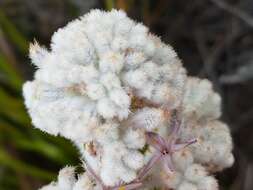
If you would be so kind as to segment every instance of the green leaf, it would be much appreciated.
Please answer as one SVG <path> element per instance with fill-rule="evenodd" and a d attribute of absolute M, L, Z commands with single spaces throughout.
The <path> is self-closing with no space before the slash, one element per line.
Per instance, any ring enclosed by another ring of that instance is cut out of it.
<path fill-rule="evenodd" d="M 4 55 L 0 52 L 0 72 L 3 72 L 4 76 L 5 77 L 7 82 L 15 89 L 19 91 L 20 91 L 21 88 L 23 83 L 23 79 L 22 78 L 14 67 L 9 63 Z"/>
<path fill-rule="evenodd" d="M 5 134 L 6 138 L 10 139 L 10 143 L 14 145 L 17 149 L 36 152 L 42 155 L 43 155 L 56 163 L 61 164 L 65 164 L 72 160 L 74 156 L 65 151 L 64 147 L 60 147 L 55 144 L 48 142 L 41 138 L 39 138 L 35 139 L 29 136 L 30 135 L 24 132 L 26 131 L 21 131 L 15 127 L 0 119 L 0 133 Z M 33 131 L 32 128 L 31 131 Z M 1 135 L 0 138 L 1 140 Z"/>
<path fill-rule="evenodd" d="M 23 102 L 20 99 L 13 97 L 10 95 L 0 87 L 0 107 L 5 109 L 0 109 L 0 114 L 2 114 L 6 116 L 15 122 L 19 123 L 21 125 L 26 126 L 30 126 L 30 121 L 25 109 Z"/>
<path fill-rule="evenodd" d="M 41 169 L 43 168 L 38 168 L 32 165 L 28 164 L 16 159 L 11 156 L 2 148 L 0 148 L 0 161 L 1 165 L 6 166 L 16 171 L 19 171 L 25 174 L 27 174 L 38 178 L 40 179 L 52 181 L 56 176 L 54 173 Z"/>
<path fill-rule="evenodd" d="M 17 29 L 13 23 L 9 20 L 1 9 L 0 10 L 0 26 L 6 34 L 11 41 L 15 44 L 22 53 L 27 54 L 29 45 L 27 40 L 26 39 Z"/>

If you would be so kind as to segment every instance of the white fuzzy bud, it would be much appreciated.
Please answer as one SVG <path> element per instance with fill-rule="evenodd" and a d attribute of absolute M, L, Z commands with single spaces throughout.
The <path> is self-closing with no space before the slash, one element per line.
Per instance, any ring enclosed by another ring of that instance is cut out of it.
<path fill-rule="evenodd" d="M 185 182 L 181 184 L 178 188 L 178 190 L 198 190 L 197 186 L 194 185 L 194 184 L 187 182 Z"/>
<path fill-rule="evenodd" d="M 198 189 L 201 190 L 217 190 L 219 189 L 218 186 L 217 182 L 213 177 L 209 176 L 205 177 L 198 183 Z"/>
<path fill-rule="evenodd" d="M 207 80 L 203 80 L 196 78 L 190 77 L 192 78 L 188 78 L 184 97 L 184 111 L 183 111 L 187 118 L 191 117 L 193 117 L 197 119 L 206 119 L 204 120 L 217 119 L 221 114 L 221 100 L 220 96 L 213 91 L 211 83 Z"/>
<path fill-rule="evenodd" d="M 75 177 L 75 168 L 71 167 L 66 167 L 59 172 L 58 181 L 58 185 L 61 190 L 72 190 L 72 188 L 76 180 Z"/>
<path fill-rule="evenodd" d="M 206 173 L 205 168 L 200 165 L 196 164 L 193 164 L 189 166 L 186 170 L 184 176 L 185 174 L 186 179 L 194 183 L 195 182 L 199 182 L 197 181 L 203 180 L 201 179 L 207 175 L 207 171 Z"/>

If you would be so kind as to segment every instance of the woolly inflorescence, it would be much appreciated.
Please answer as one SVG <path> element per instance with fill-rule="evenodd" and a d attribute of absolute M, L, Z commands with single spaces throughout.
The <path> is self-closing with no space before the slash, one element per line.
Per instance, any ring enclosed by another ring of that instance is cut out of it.
<path fill-rule="evenodd" d="M 187 76 L 180 60 L 171 46 L 163 44 L 160 39 L 149 32 L 147 27 L 128 18 L 124 12 L 115 10 L 108 12 L 93 9 L 91 12 L 73 21 L 53 34 L 49 50 L 41 46 L 36 42 L 30 46 L 30 57 L 37 70 L 33 81 L 26 82 L 23 87 L 25 102 L 34 126 L 50 134 L 62 136 L 73 141 L 80 150 L 83 162 L 91 168 L 96 177 L 100 179 L 103 186 L 112 189 L 120 184 L 130 184 L 137 181 L 143 185 L 137 189 L 148 189 L 165 187 L 180 190 L 215 190 L 219 188 L 216 181 L 211 174 L 233 165 L 232 142 L 227 125 L 217 120 L 221 114 L 221 100 L 219 95 L 213 91 L 210 81 Z M 141 180 L 140 173 L 149 163 L 156 151 L 147 141 L 147 134 L 155 133 L 162 138 L 167 139 L 172 129 L 171 114 L 175 110 L 180 114 L 180 130 L 176 138 L 180 141 L 186 141 L 192 138 L 196 138 L 197 142 L 177 151 L 170 153 L 174 170 L 169 172 L 162 165 L 159 159 Z M 43 188 L 43 190 L 58 190 L 101 189 L 97 182 L 85 173 L 76 180 L 73 176 L 73 169 L 67 168 L 60 172 L 58 181 Z M 61 173 L 70 173 L 66 180 L 60 179 L 67 175 Z"/>

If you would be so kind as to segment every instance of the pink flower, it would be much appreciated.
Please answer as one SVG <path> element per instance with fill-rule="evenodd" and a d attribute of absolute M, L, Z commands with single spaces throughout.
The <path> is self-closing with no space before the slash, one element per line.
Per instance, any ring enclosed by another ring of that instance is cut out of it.
<path fill-rule="evenodd" d="M 178 136 L 179 136 L 180 129 L 181 125 L 181 121 L 178 118 L 177 113 L 176 111 L 172 113 L 172 116 L 171 125 L 172 129 L 171 133 L 168 138 L 169 139 L 166 139 L 162 137 L 158 134 L 153 132 L 147 132 L 146 135 L 147 143 L 152 146 L 156 149 L 155 153 L 146 165 L 139 173 L 139 178 L 140 180 L 144 178 L 150 169 L 159 161 L 161 161 L 164 167 L 165 171 L 169 173 L 174 171 L 174 169 L 172 161 L 172 155 L 173 153 L 182 149 L 192 144 L 197 142 L 197 140 L 195 139 L 191 139 L 185 142 L 178 142 L 179 140 Z"/>

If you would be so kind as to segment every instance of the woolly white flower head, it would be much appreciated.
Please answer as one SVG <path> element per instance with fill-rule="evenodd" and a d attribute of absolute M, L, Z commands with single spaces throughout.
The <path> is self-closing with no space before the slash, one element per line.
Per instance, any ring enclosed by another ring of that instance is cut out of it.
<path fill-rule="evenodd" d="M 210 81 L 187 77 L 186 72 L 172 47 L 161 42 L 159 38 L 151 34 L 145 26 L 128 18 L 124 12 L 115 10 L 108 12 L 94 10 L 62 28 L 53 34 L 50 50 L 39 46 L 36 41 L 30 48 L 30 57 L 34 65 L 38 68 L 33 81 L 25 83 L 23 89 L 25 104 L 32 119 L 34 126 L 50 134 L 63 136 L 73 141 L 80 150 L 86 168 L 92 175 L 84 174 L 77 179 L 73 178 L 73 169 L 65 168 L 60 172 L 58 181 L 42 189 L 71 189 L 75 190 L 84 189 L 117 189 L 123 187 L 127 189 L 162 187 L 177 189 L 206 189 L 214 190 L 218 188 L 216 181 L 209 173 L 228 167 L 233 163 L 232 146 L 231 138 L 227 126 L 216 120 L 220 115 L 220 98 L 218 94 L 214 93 Z"/>
<path fill-rule="evenodd" d="M 163 105 L 177 106 L 180 102 L 186 77 L 185 71 L 172 48 L 165 45 L 157 38 L 148 32 L 148 30 L 143 24 L 137 24 L 126 16 L 124 12 L 114 10 L 109 13 L 97 10 L 93 10 L 88 14 L 72 22 L 62 29 L 55 32 L 52 38 L 51 50 L 50 52 L 36 43 L 30 47 L 30 56 L 33 62 L 38 68 L 33 82 L 26 83 L 24 87 L 24 95 L 27 101 L 33 101 L 26 104 L 31 114 L 35 126 L 50 133 L 59 134 L 65 136 L 62 132 L 62 128 L 73 128 L 84 121 L 81 115 L 85 112 L 91 113 L 89 117 L 95 117 L 99 120 L 116 118 L 120 120 L 128 117 L 131 107 L 131 98 L 130 94 L 140 98 L 144 98 L 156 104 Z M 72 120 L 72 111 L 81 116 L 76 118 L 75 124 L 67 121 Z M 89 126 L 88 118 L 85 118 L 85 126 Z M 56 114 L 65 119 L 55 119 Z M 53 113 L 51 113 L 53 103 L 55 108 Z M 35 121 L 40 119 L 40 125 Z M 113 44 L 121 47 L 114 48 Z M 58 108 L 60 103 L 62 108 Z M 43 111 L 39 107 L 44 107 Z M 39 93 L 37 89 L 41 89 Z M 43 115 L 48 118 L 43 118 Z"/>

